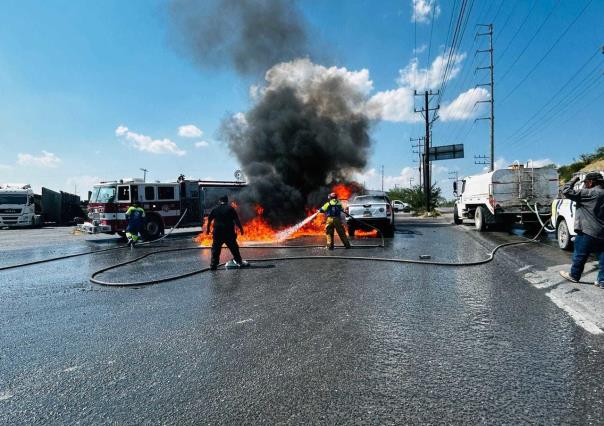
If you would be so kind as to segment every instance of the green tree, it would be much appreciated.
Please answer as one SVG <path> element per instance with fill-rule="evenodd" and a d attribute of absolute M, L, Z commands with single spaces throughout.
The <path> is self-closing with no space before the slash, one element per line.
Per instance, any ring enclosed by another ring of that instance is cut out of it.
<path fill-rule="evenodd" d="M 387 192 L 388 197 L 392 200 L 399 200 L 410 205 L 412 210 L 417 211 L 415 212 L 425 211 L 425 197 L 423 188 L 418 185 L 416 185 L 410 188 L 395 188 Z M 430 210 L 433 210 L 445 201 L 441 194 L 441 189 L 434 184 L 431 189 L 431 203 Z"/>

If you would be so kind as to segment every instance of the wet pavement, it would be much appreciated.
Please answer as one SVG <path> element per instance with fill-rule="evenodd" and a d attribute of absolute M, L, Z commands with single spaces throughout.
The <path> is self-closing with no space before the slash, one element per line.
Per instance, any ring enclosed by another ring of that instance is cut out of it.
<path fill-rule="evenodd" d="M 96 286 L 87 281 L 93 271 L 154 249 L 191 247 L 190 237 L 184 236 L 160 243 L 164 247 L 111 252 L 0 272 L 0 424 L 52 423 L 57 424 L 86 423 L 305 424 L 530 423 L 599 424 L 604 417 L 604 379 L 601 374 L 604 336 L 590 332 L 548 295 L 552 288 L 565 289 L 566 283 L 547 284 L 547 270 L 569 262 L 568 254 L 546 245 L 523 245 L 504 250 L 490 264 L 465 268 L 322 259 L 262 262 L 247 270 L 217 271 L 148 287 L 114 288 Z M 385 248 L 337 250 L 332 255 L 408 258 L 430 255 L 432 260 L 472 261 L 484 258 L 497 243 L 520 240 L 521 236 L 502 233 L 478 234 L 469 227 L 450 226 L 447 219 L 423 221 L 405 216 Z M 209 250 L 158 254 L 102 276 L 106 280 L 139 280 L 192 271 L 208 264 Z M 25 244 L 3 248 L 0 265 L 114 245 L 116 240 L 81 238 L 66 244 L 42 244 L 33 250 Z M 244 249 L 245 258 L 331 254 L 323 249 Z M 570 296 L 585 293 L 590 300 L 601 296 L 593 286 L 569 287 Z M 528 281 L 527 274 L 544 276 L 543 281 Z M 314 238 L 294 243 L 318 243 Z M 365 244 L 379 241 L 365 240 L 354 243 Z"/>

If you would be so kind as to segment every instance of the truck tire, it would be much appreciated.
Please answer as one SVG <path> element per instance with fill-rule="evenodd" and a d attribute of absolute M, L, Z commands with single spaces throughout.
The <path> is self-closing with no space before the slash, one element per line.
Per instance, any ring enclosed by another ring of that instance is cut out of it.
<path fill-rule="evenodd" d="M 567 223 L 565 219 L 561 219 L 558 224 L 557 229 L 557 239 L 559 248 L 563 250 L 568 251 L 572 250 L 572 246 L 571 237 L 568 227 Z"/>
<path fill-rule="evenodd" d="M 456 225 L 460 225 L 463 224 L 463 219 L 459 217 L 458 210 L 457 206 L 455 204 L 454 208 L 453 217 L 454 222 Z"/>
<path fill-rule="evenodd" d="M 392 224 L 386 224 L 382 229 L 383 237 L 386 238 L 393 238 L 394 236 L 395 230 L 395 226 Z"/>
<path fill-rule="evenodd" d="M 147 240 L 154 240 L 158 239 L 161 235 L 163 231 L 163 224 L 160 218 L 154 215 L 148 217 L 146 222 L 144 226 L 144 238 Z"/>
<path fill-rule="evenodd" d="M 482 232 L 486 230 L 487 228 L 486 220 L 487 210 L 484 206 L 478 206 L 476 209 L 474 216 L 475 224 L 475 228 L 478 232 Z"/>

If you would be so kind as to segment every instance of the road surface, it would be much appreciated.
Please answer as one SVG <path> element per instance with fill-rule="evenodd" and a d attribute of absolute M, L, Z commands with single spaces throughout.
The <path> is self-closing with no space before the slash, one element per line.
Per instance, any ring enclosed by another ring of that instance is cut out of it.
<path fill-rule="evenodd" d="M 118 251 L 0 272 L 0 424 L 71 423 L 285 424 L 534 423 L 597 424 L 604 418 L 604 379 L 601 374 L 604 349 L 601 310 L 604 292 L 592 286 L 562 283 L 555 274 L 569 263 L 569 255 L 547 244 L 510 247 L 489 264 L 467 268 L 457 268 L 330 259 L 256 263 L 254 268 L 207 273 L 168 283 L 138 288 L 104 288 L 87 282 L 92 271 L 150 250 Z M 383 248 L 334 251 L 335 255 L 408 258 L 430 255 L 433 260 L 471 261 L 483 258 L 497 243 L 520 240 L 521 236 L 503 233 L 479 234 L 469 226 L 451 226 L 449 218 L 424 220 L 400 216 L 395 237 Z M 115 240 L 76 236 L 44 243 L 32 229 L 2 248 L 1 265 L 113 245 Z M 103 275 L 106 280 L 145 279 L 193 270 L 210 263 L 207 250 L 150 256 L 140 263 Z M 330 254 L 322 249 L 243 250 L 246 258 Z M 165 247 L 191 247 L 190 235 L 160 243 Z"/>

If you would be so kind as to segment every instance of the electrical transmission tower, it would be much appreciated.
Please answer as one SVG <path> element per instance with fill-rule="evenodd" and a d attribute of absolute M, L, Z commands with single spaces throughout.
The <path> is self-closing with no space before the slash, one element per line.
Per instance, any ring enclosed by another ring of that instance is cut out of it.
<path fill-rule="evenodd" d="M 490 122 L 490 171 L 494 171 L 494 126 L 495 122 L 494 109 L 494 73 L 493 50 L 493 24 L 477 24 L 478 26 L 487 28 L 488 32 L 478 33 L 477 32 L 476 37 L 487 36 L 489 37 L 489 49 L 477 50 L 475 54 L 484 53 L 489 53 L 489 66 L 481 67 L 477 67 L 475 71 L 487 69 L 490 70 L 490 82 L 483 84 L 477 84 L 476 87 L 486 86 L 490 86 L 490 99 L 488 100 L 477 101 L 476 104 L 481 103 L 490 103 L 490 117 L 477 118 L 475 121 L 488 119 Z"/>
<path fill-rule="evenodd" d="M 479 165 L 486 165 L 491 163 L 488 161 L 489 157 L 485 155 L 475 155 L 474 158 L 474 164 Z M 491 170 L 492 172 L 492 168 L 491 166 Z"/>
<path fill-rule="evenodd" d="M 439 104 L 434 108 L 430 108 L 431 97 L 439 95 L 440 91 L 434 92 L 431 90 L 427 90 L 422 94 L 418 94 L 416 90 L 414 92 L 414 96 L 424 96 L 424 107 L 420 109 L 414 109 L 414 112 L 423 114 L 425 122 L 425 128 L 423 160 L 423 184 L 426 206 L 426 211 L 430 211 L 431 203 L 430 196 L 431 198 L 431 183 L 430 168 L 429 153 L 431 130 L 431 125 L 435 118 L 430 119 L 430 112 L 439 110 Z"/>
<path fill-rule="evenodd" d="M 451 171 L 447 174 L 449 174 L 449 178 L 447 179 L 451 180 L 458 181 L 459 179 L 458 171 Z"/>

